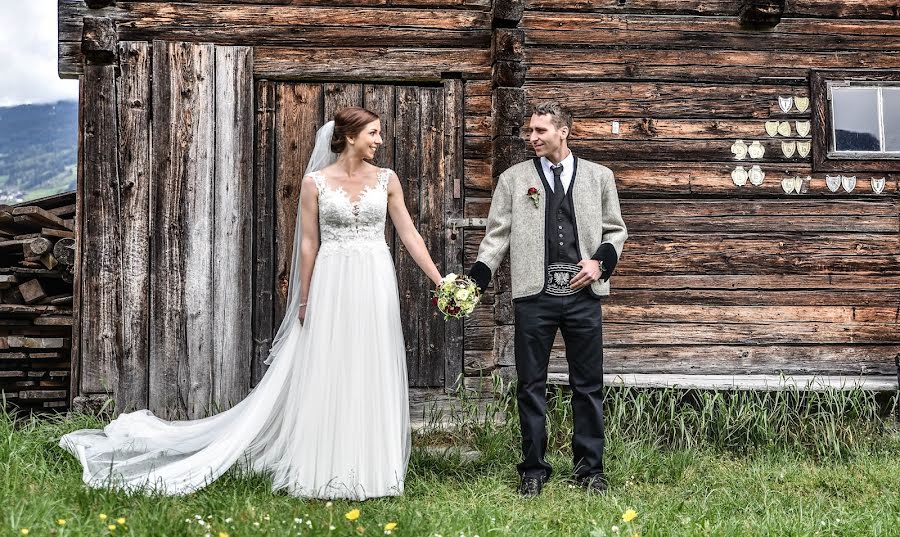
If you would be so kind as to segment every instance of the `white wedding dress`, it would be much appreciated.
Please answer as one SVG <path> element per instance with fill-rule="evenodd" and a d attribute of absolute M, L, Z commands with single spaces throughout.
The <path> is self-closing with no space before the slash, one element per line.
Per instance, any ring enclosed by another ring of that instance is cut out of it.
<path fill-rule="evenodd" d="M 59 443 L 82 461 L 84 481 L 91 486 L 185 494 L 204 487 L 235 465 L 272 476 L 274 490 L 282 489 L 298 497 L 362 499 L 402 494 L 410 450 L 409 413 L 405 349 L 401 325 L 397 282 L 392 258 L 384 237 L 390 170 L 380 169 L 377 184 L 365 188 L 354 203 L 343 190 L 329 187 L 320 172 L 311 173 L 318 190 L 320 245 L 310 285 L 306 320 L 302 326 L 292 310 L 293 321 L 282 326 L 270 357 L 271 366 L 255 389 L 235 407 L 209 418 L 189 421 L 164 421 L 146 410 L 123 414 L 101 430 L 81 430 L 65 435 Z"/>

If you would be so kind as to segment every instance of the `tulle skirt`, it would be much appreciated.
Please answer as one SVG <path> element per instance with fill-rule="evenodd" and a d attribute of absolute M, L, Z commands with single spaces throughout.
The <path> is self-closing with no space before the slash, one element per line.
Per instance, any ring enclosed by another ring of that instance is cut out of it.
<path fill-rule="evenodd" d="M 91 486 L 185 494 L 204 487 L 235 465 L 272 476 L 273 490 L 283 489 L 298 497 L 362 499 L 402 494 L 410 449 L 409 414 L 406 362 L 396 278 L 390 252 L 384 242 L 368 241 L 355 244 L 323 243 L 316 259 L 304 325 L 294 321 L 263 379 L 247 397 L 231 409 L 203 420 L 165 421 L 144 410 L 121 415 L 102 430 L 81 430 L 65 435 L 59 443 L 82 461 L 84 482 Z"/>

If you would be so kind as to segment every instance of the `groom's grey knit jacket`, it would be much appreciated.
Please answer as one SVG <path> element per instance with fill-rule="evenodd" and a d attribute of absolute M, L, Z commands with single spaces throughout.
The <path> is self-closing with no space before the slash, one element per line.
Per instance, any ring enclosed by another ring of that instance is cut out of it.
<path fill-rule="evenodd" d="M 492 197 L 485 237 L 481 243 L 476 261 L 469 273 L 482 289 L 486 287 L 509 250 L 511 261 L 512 299 L 523 298 L 542 293 L 546 284 L 547 256 L 545 225 L 547 200 L 554 194 L 545 187 L 539 173 L 540 161 L 534 159 L 511 166 L 500 177 Z M 609 279 L 621 254 L 627 235 L 627 229 L 622 219 L 613 172 L 605 166 L 581 159 L 576 159 L 571 191 L 579 251 L 582 259 L 589 257 L 602 262 L 604 269 L 600 279 L 591 285 L 591 292 L 597 296 L 607 296 L 610 289 Z M 527 193 L 533 186 L 539 193 L 538 207 Z"/>

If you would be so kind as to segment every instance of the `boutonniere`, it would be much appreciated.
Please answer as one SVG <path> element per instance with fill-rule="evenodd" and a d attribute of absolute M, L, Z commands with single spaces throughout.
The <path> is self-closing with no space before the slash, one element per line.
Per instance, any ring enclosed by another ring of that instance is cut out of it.
<path fill-rule="evenodd" d="M 539 201 L 540 195 L 538 189 L 534 187 L 529 187 L 527 194 L 531 199 L 536 209 L 539 205 Z"/>

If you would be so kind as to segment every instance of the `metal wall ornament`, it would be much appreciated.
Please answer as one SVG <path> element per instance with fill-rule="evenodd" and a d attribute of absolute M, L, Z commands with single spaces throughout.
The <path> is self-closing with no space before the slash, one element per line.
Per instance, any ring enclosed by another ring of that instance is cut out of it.
<path fill-rule="evenodd" d="M 807 137 L 811 130 L 811 124 L 809 120 L 805 121 L 795 121 L 795 127 L 797 132 L 800 137 Z"/>
<path fill-rule="evenodd" d="M 761 159 L 765 152 L 765 147 L 758 141 L 753 141 L 747 149 L 747 152 L 752 159 Z"/>
<path fill-rule="evenodd" d="M 796 145 L 797 152 L 799 156 L 804 158 L 808 156 L 810 152 L 811 148 L 811 141 L 798 141 Z"/>
<path fill-rule="evenodd" d="M 873 191 L 877 194 L 881 194 L 885 188 L 886 182 L 886 177 L 879 178 L 871 178 L 871 187 Z"/>
<path fill-rule="evenodd" d="M 844 190 L 848 193 L 852 192 L 856 185 L 857 181 L 856 176 L 841 176 L 841 183 Z"/>
<path fill-rule="evenodd" d="M 793 96 L 778 96 L 778 103 L 780 108 L 784 113 L 788 113 L 791 109 L 793 105 L 794 101 Z"/>
<path fill-rule="evenodd" d="M 796 175 L 795 180 L 795 192 L 800 195 L 804 182 L 811 183 L 811 176 L 806 176 L 806 178 L 802 178 Z"/>
<path fill-rule="evenodd" d="M 732 171 L 731 176 L 735 185 L 739 187 L 743 186 L 747 183 L 748 177 L 748 173 L 744 166 L 738 166 Z"/>
<path fill-rule="evenodd" d="M 767 134 L 771 137 L 775 137 L 778 133 L 779 122 L 776 120 L 765 121 L 765 130 Z"/>
<path fill-rule="evenodd" d="M 793 98 L 794 104 L 799 112 L 805 112 L 809 108 L 810 102 L 809 97 L 802 97 L 798 96 Z"/>
<path fill-rule="evenodd" d="M 784 137 L 788 137 L 791 136 L 791 127 L 789 121 L 783 121 L 779 123 L 777 133 Z"/>
<path fill-rule="evenodd" d="M 731 151 L 734 155 L 735 159 L 739 160 L 743 160 L 746 156 L 748 151 L 748 147 L 743 140 L 736 140 L 731 147 Z"/>
<path fill-rule="evenodd" d="M 750 183 L 755 186 L 759 186 L 763 184 L 765 176 L 764 172 L 759 165 L 753 165 L 748 174 Z"/>
<path fill-rule="evenodd" d="M 796 150 L 797 145 L 795 141 L 782 141 L 781 146 L 782 152 L 785 157 L 789 159 L 793 156 Z"/>
<path fill-rule="evenodd" d="M 826 174 L 825 181 L 826 179 L 826 184 L 828 188 L 831 192 L 836 192 L 841 187 L 842 179 L 840 175 L 832 176 Z"/>

